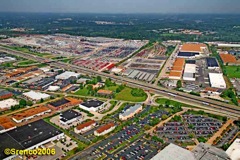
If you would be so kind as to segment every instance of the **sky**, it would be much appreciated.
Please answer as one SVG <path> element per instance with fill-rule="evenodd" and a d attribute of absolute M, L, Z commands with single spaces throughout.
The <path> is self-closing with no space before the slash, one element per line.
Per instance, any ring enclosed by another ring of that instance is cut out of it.
<path fill-rule="evenodd" d="M 75 13 L 240 13 L 240 0 L 0 0 L 0 12 L 38 12 Z"/>

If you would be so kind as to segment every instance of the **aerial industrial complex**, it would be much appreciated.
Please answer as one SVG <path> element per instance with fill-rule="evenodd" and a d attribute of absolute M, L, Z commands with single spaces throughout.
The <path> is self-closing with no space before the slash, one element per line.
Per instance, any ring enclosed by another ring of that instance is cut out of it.
<path fill-rule="evenodd" d="M 92 37 L 74 36 L 65 34 L 39 35 L 35 34 L 7 38 L 0 40 L 0 150 L 1 148 L 0 159 L 8 160 L 17 159 L 69 159 L 73 160 L 84 159 L 111 160 L 115 159 L 124 160 L 175 160 L 182 159 L 201 160 L 205 159 L 218 160 L 239 160 L 239 153 L 240 124 L 239 120 L 240 108 L 240 93 L 239 58 L 235 53 L 238 47 L 222 47 L 214 43 L 183 42 L 177 41 L 150 42 L 146 40 L 129 40 L 99 37 Z M 50 148 L 56 151 L 53 155 L 46 157 L 39 155 L 8 155 L 3 151 L 7 148 L 12 148 L 23 150 Z M 179 30 L 183 34 L 201 35 L 199 31 Z M 106 24 L 99 20 L 98 24 Z"/>

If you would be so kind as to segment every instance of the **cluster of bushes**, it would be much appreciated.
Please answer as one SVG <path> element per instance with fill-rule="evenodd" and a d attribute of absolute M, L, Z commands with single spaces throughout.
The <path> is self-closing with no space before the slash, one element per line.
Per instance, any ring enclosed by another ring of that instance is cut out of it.
<path fill-rule="evenodd" d="M 125 87 L 125 85 L 121 85 L 116 89 L 116 93 L 120 93 Z"/>
<path fill-rule="evenodd" d="M 23 99 L 22 99 L 20 100 L 18 105 L 11 106 L 11 111 L 17 110 L 21 108 L 25 108 L 26 106 L 30 106 L 34 104 L 30 101 L 27 101 Z"/>
<path fill-rule="evenodd" d="M 107 87 L 116 86 L 116 84 L 117 83 L 113 82 L 112 81 L 109 77 L 107 80 L 106 78 L 105 84 Z"/>
<path fill-rule="evenodd" d="M 232 102 L 236 105 L 238 105 L 238 101 L 234 92 L 233 89 L 228 89 L 224 91 L 223 91 L 221 95 L 221 97 L 226 98 L 230 98 Z"/>
<path fill-rule="evenodd" d="M 131 94 L 136 97 L 144 97 L 146 94 L 143 89 L 138 88 L 134 88 L 133 90 L 132 88 Z"/>

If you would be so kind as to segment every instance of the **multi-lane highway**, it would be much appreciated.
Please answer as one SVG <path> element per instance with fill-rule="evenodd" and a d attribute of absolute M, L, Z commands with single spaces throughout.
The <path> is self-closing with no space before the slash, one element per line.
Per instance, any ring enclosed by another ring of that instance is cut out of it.
<path fill-rule="evenodd" d="M 240 107 L 239 107 L 221 102 L 216 101 L 209 99 L 199 97 L 185 93 L 167 89 L 147 83 L 138 81 L 131 79 L 126 78 L 105 73 L 96 71 L 86 68 L 84 68 L 80 66 L 76 66 L 71 64 L 67 64 L 62 62 L 53 62 L 50 60 L 46 58 L 40 57 L 26 53 L 9 49 L 5 47 L 0 47 L 0 51 L 19 56 L 24 58 L 33 60 L 44 63 L 49 63 L 49 65 L 56 67 L 74 71 L 87 74 L 90 75 L 98 75 L 103 77 L 110 78 L 118 82 L 125 83 L 130 86 L 133 87 L 138 87 L 151 92 L 158 94 L 163 95 L 170 98 L 183 101 L 187 101 L 192 103 L 198 105 L 204 106 L 204 108 L 208 108 L 212 110 L 215 110 L 231 117 L 238 118 L 240 117 Z"/>

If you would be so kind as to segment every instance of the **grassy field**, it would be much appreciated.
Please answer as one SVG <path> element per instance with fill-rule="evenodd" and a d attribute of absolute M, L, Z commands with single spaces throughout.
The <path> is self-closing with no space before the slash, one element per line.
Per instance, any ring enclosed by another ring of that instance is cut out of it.
<path fill-rule="evenodd" d="M 76 92 L 74 93 L 77 95 L 85 96 L 89 96 L 88 91 L 88 89 L 86 88 L 82 88 L 84 89 L 80 89 Z"/>
<path fill-rule="evenodd" d="M 226 71 L 228 78 L 240 78 L 240 66 L 225 66 L 226 70 Z"/>
<path fill-rule="evenodd" d="M 131 91 L 132 89 L 128 87 L 124 87 L 126 88 L 124 89 L 119 93 L 116 94 L 115 99 L 120 100 L 130 101 L 135 102 L 142 102 L 146 100 L 147 96 L 146 94 L 144 97 L 136 97 L 132 96 Z"/>
<path fill-rule="evenodd" d="M 32 60 L 25 60 L 27 61 L 22 61 L 17 64 L 20 65 L 27 65 L 36 63 L 38 63 Z"/>
<path fill-rule="evenodd" d="M 29 51 L 29 49 L 27 48 L 19 47 L 5 46 L 8 48 L 15 50 L 20 51 L 31 54 L 41 57 L 43 57 L 51 55 L 52 54 L 46 53 L 40 53 Z"/>
<path fill-rule="evenodd" d="M 168 102 L 169 100 L 169 105 L 171 105 L 175 106 L 180 105 L 184 107 L 187 107 L 192 108 L 193 106 L 179 102 L 172 100 L 164 98 L 158 98 L 157 100 L 156 98 L 156 103 L 160 104 L 161 105 L 165 105 L 167 100 Z"/>
<path fill-rule="evenodd" d="M 104 89 L 109 90 L 115 92 L 118 87 L 118 85 L 114 86 L 112 86 L 108 87 L 106 85 Z"/>

